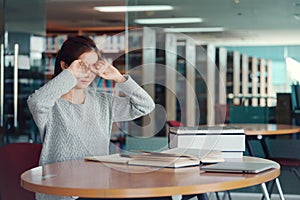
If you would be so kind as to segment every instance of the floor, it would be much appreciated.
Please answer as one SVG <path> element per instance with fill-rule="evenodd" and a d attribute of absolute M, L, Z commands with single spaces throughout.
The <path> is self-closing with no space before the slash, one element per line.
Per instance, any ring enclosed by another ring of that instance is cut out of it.
<path fill-rule="evenodd" d="M 261 200 L 262 196 L 262 194 L 260 193 L 241 193 L 231 192 L 231 194 L 232 200 Z M 300 195 L 296 195 L 286 194 L 285 196 L 284 194 L 285 200 L 298 200 L 300 199 Z M 272 194 L 272 200 L 280 200 L 280 198 L 278 194 Z M 217 200 L 217 199 L 214 193 L 210 193 L 212 194 L 209 194 L 209 199 L 212 200 Z M 223 199 L 225 200 L 226 198 L 226 200 L 228 199 L 227 197 Z"/>
<path fill-rule="evenodd" d="M 241 193 L 231 192 L 231 199 L 234 200 L 261 200 L 262 198 L 262 194 L 258 193 Z M 285 199 L 286 200 L 298 200 L 300 199 L 300 195 L 292 195 L 288 194 L 290 195 L 284 195 Z M 218 200 L 216 194 L 214 193 L 209 193 L 209 200 Z M 229 199 L 228 196 L 224 196 L 223 194 L 225 193 L 220 192 L 219 195 L 219 199 L 222 200 L 227 200 Z M 271 200 L 281 200 L 278 194 L 274 194 L 271 196 Z M 172 199 L 175 200 L 180 200 L 181 198 L 181 196 L 173 196 Z M 191 200 L 197 200 L 196 196 L 193 198 L 189 199 Z"/>

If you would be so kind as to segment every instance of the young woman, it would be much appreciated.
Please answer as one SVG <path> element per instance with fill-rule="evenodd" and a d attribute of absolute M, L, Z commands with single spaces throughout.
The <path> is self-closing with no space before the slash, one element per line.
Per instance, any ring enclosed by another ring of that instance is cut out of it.
<path fill-rule="evenodd" d="M 110 134 L 113 122 L 131 120 L 150 113 L 154 108 L 154 103 L 150 96 L 129 76 L 123 75 L 113 66 L 102 60 L 94 42 L 89 37 L 77 36 L 68 38 L 63 44 L 57 55 L 55 65 L 55 77 L 31 95 L 28 99 L 28 105 L 36 124 L 39 129 L 43 146 L 40 158 L 40 165 L 75 159 L 82 159 L 87 156 L 96 155 L 107 155 L 109 152 Z M 89 87 L 93 81 L 97 76 L 108 80 L 112 80 L 116 82 L 116 87 L 124 93 L 126 97 L 98 92 L 94 87 Z M 73 199 L 70 197 L 63 197 L 41 194 L 36 194 L 38 200 L 57 199 L 61 200 L 66 199 Z"/>

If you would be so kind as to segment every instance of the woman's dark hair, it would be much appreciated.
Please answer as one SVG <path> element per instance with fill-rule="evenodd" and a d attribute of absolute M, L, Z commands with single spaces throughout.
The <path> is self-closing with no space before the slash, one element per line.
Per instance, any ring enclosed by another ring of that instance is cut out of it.
<path fill-rule="evenodd" d="M 62 70 L 60 63 L 62 61 L 64 61 L 68 67 L 74 60 L 77 60 L 81 54 L 92 51 L 95 51 L 98 55 L 100 58 L 100 55 L 96 45 L 93 40 L 88 37 L 84 36 L 77 36 L 73 37 L 69 37 L 62 45 L 60 50 L 58 51 L 55 62 L 55 66 L 54 77 L 59 74 Z"/>

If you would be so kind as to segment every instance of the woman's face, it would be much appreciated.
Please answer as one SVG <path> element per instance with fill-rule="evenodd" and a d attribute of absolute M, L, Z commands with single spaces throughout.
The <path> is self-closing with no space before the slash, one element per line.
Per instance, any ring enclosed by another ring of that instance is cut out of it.
<path fill-rule="evenodd" d="M 90 66 L 88 67 L 93 67 L 98 60 L 98 54 L 96 52 L 92 51 L 91 52 L 87 52 L 82 54 L 81 55 L 78 59 L 83 61 L 86 64 Z M 95 78 L 96 76 L 93 72 L 89 71 L 85 77 L 81 78 L 78 79 L 78 82 L 76 86 L 74 86 L 78 89 L 84 89 L 88 87 Z"/>

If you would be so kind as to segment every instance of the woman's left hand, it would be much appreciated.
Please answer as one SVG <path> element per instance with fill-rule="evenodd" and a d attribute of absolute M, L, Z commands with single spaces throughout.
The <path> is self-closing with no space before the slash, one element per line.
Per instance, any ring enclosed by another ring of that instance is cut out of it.
<path fill-rule="evenodd" d="M 98 76 L 104 79 L 109 80 L 113 80 L 118 83 L 127 81 L 126 80 L 126 78 L 112 65 L 108 63 L 104 60 L 98 60 L 96 64 L 92 67 L 91 66 L 91 71 L 94 73 Z"/>

